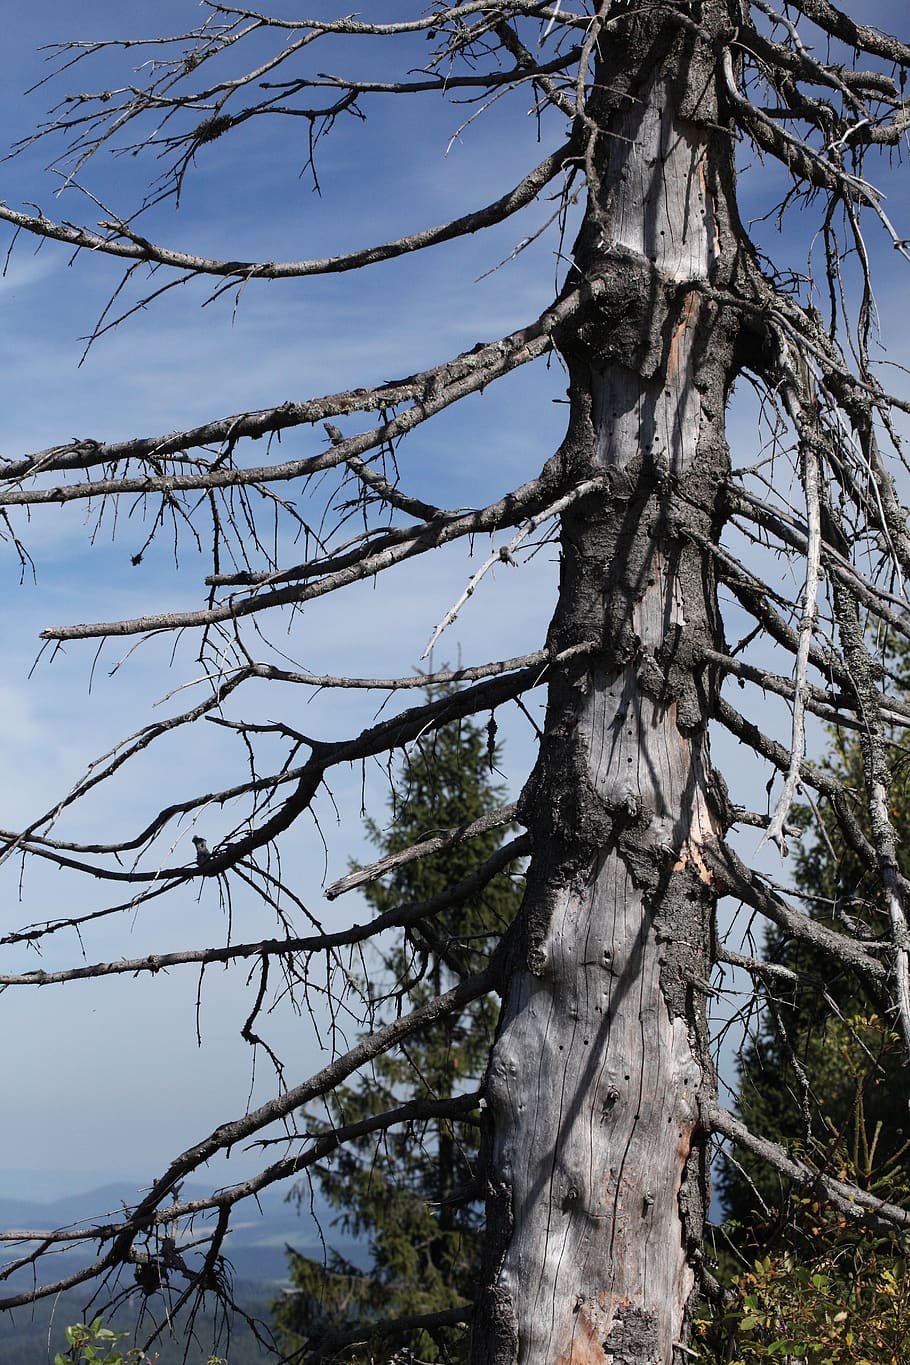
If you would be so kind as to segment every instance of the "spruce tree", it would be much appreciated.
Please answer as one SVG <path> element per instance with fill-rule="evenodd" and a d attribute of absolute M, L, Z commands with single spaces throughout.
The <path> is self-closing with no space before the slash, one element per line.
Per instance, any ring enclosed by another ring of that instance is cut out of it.
<path fill-rule="evenodd" d="M 777 929 L 768 932 L 766 959 L 793 974 L 766 977 L 765 1011 L 740 1060 L 737 1112 L 749 1126 L 832 1172 L 852 1178 L 899 1203 L 910 1188 L 910 1116 L 907 1109 L 908 1076 L 900 1041 L 887 1006 L 845 967 L 832 973 L 831 964 L 807 944 L 791 942 Z M 823 800 L 800 811 L 806 834 L 795 856 L 794 883 L 811 918 L 884 949 L 889 928 L 876 871 L 844 834 L 851 821 L 867 833 L 863 794 L 866 778 L 859 739 L 831 729 L 829 753 L 822 764 L 854 798 L 846 822 Z M 787 1181 L 744 1152 L 722 1169 L 720 1183 L 736 1241 L 744 1248 L 766 1249 L 771 1241 L 805 1246 L 806 1233 Z M 910 770 L 903 733 L 896 726 L 889 735 L 890 815 L 899 837 L 898 852 L 901 873 L 910 875 Z M 910 696 L 910 679 L 904 651 L 885 651 L 882 663 L 900 697 Z M 817 1224 L 808 1235 L 817 1242 Z"/>
<path fill-rule="evenodd" d="M 470 1300 L 478 1270 L 483 1191 L 479 1182 L 478 1087 L 482 1079 L 498 1016 L 498 1001 L 487 995 L 412 1037 L 402 1049 L 378 1058 L 357 1084 L 336 1089 L 323 1112 L 305 1114 L 308 1131 L 327 1134 L 399 1105 L 405 1109 L 402 1124 L 377 1136 L 368 1132 L 339 1148 L 314 1171 L 321 1196 L 339 1213 L 332 1225 L 347 1236 L 364 1240 L 370 1268 L 362 1270 L 329 1245 L 322 1261 L 290 1252 L 290 1271 L 294 1289 L 276 1305 L 276 1320 L 286 1349 L 349 1361 L 387 1360 L 403 1346 L 402 1360 L 457 1361 L 464 1359 L 464 1307 Z M 359 983 L 373 1027 L 448 990 L 460 974 L 479 970 L 519 907 L 521 886 L 513 864 L 454 907 L 395 934 L 381 955 L 373 954 Z M 463 720 L 436 731 L 405 754 L 390 799 L 387 826 L 366 818 L 368 836 L 383 856 L 401 853 L 433 834 L 470 824 L 496 808 L 502 799 L 493 731 Z M 405 862 L 364 889 L 365 898 L 376 914 L 432 901 L 471 876 L 501 847 L 506 829 L 501 825 L 429 857 Z"/>
<path fill-rule="evenodd" d="M 766 977 L 766 1008 L 740 1060 L 737 1113 L 750 1128 L 775 1140 L 828 1175 L 853 1182 L 893 1203 L 906 1205 L 910 1196 L 910 1120 L 907 1109 L 908 1076 L 899 1037 L 887 1006 L 846 969 L 832 973 L 830 963 L 805 944 L 788 943 L 778 930 L 767 934 L 766 960 L 793 974 Z M 720 1259 L 728 1285 L 724 1311 L 703 1334 L 712 1359 L 727 1360 L 732 1350 L 742 1365 L 758 1365 L 786 1348 L 788 1357 L 834 1365 L 859 1359 L 878 1365 L 905 1359 L 910 1343 L 910 1299 L 906 1294 L 905 1248 L 883 1231 L 878 1234 L 829 1209 L 815 1192 L 795 1186 L 742 1151 L 721 1167 L 720 1180 L 728 1221 Z M 845 823 L 823 801 L 800 812 L 806 834 L 796 856 L 794 882 L 811 918 L 884 947 L 888 921 L 873 868 L 844 835 Z M 900 729 L 889 733 L 890 814 L 899 835 L 900 872 L 910 873 L 910 775 Z M 849 816 L 864 829 L 862 794 L 866 779 L 860 742 L 832 729 L 825 766 L 856 799 Z M 908 672 L 903 650 L 882 662 L 902 698 L 908 696 Z M 735 1262 L 723 1251 L 733 1247 Z"/>

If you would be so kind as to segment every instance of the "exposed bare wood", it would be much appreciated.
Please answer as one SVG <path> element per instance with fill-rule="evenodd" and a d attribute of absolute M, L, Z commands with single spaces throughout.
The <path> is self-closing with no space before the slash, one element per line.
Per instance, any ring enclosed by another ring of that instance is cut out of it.
<path fill-rule="evenodd" d="M 472 1365 L 674 1365 L 688 1346 L 699 1285 L 711 1130 L 857 1221 L 906 1229 L 906 1213 L 788 1153 L 718 1106 L 707 1015 L 718 961 L 753 979 L 786 1033 L 774 990 L 793 985 L 791 968 L 715 942 L 716 902 L 728 894 L 779 935 L 854 979 L 910 1049 L 910 930 L 888 786 L 910 714 L 892 642 L 906 640 L 910 542 L 896 474 L 908 463 L 900 424 L 910 409 L 904 371 L 885 388 L 877 361 L 875 273 L 882 249 L 900 270 L 910 259 L 902 196 L 886 194 L 885 162 L 910 129 L 907 42 L 824 0 L 701 0 L 701 4 L 482 0 L 323 18 L 206 0 L 174 36 L 71 40 L 54 48 L 58 85 L 80 74 L 24 148 L 48 147 L 90 222 L 44 214 L 44 183 L 26 204 L 0 204 L 10 233 L 110 271 L 109 298 L 88 343 L 199 279 L 212 299 L 245 288 L 382 267 L 511 222 L 522 238 L 504 269 L 549 232 L 560 280 L 527 324 L 398 379 L 219 416 L 178 430 L 74 437 L 0 461 L 0 529 L 22 574 L 34 552 L 18 520 L 76 502 L 103 519 L 145 518 L 136 564 L 162 535 L 205 555 L 196 596 L 160 597 L 123 619 L 88 602 L 83 619 L 43 627 L 51 647 L 190 632 L 197 660 L 150 720 L 104 751 L 55 801 L 0 834 L 0 861 L 83 880 L 94 895 L 8 913 L 0 945 L 6 953 L 153 918 L 158 903 L 201 887 L 232 914 L 233 896 L 258 899 L 264 927 L 243 940 L 32 964 L 3 964 L 0 987 L 22 989 L 247 961 L 252 979 L 237 1012 L 241 1036 L 291 1074 L 263 1033 L 269 966 L 296 1001 L 351 978 L 351 962 L 384 932 L 408 934 L 417 966 L 389 986 L 401 1018 L 374 1026 L 315 1075 L 227 1122 L 178 1155 L 135 1207 L 61 1231 L 33 1229 L 0 1276 L 30 1267 L 34 1283 L 5 1297 L 6 1308 L 125 1268 L 159 1271 L 173 1220 L 218 1211 L 198 1264 L 173 1291 L 176 1306 L 218 1279 L 230 1212 L 241 1199 L 325 1160 L 340 1144 L 433 1114 L 484 1125 L 488 1247 L 473 1313 Z M 365 118 L 376 102 L 470 101 L 454 120 L 471 131 L 490 110 L 524 128 L 530 107 L 541 144 L 481 199 L 453 181 L 451 217 L 428 228 L 419 213 L 389 241 L 310 259 L 236 259 L 199 241 L 172 247 L 160 220 L 214 144 L 232 147 L 237 129 L 302 128 L 301 159 L 315 187 L 339 118 Z M 281 861 L 333 772 L 392 757 L 461 718 L 489 725 L 491 755 L 500 708 L 520 709 L 539 748 L 531 779 L 490 815 L 433 833 L 328 885 L 329 900 L 514 821 L 527 829 L 441 895 L 323 924 Z M 302 606 L 373 579 L 380 594 L 397 566 L 489 535 L 451 595 L 434 605 L 423 639 L 453 631 L 467 597 L 483 598 L 492 567 L 523 560 L 559 533 L 560 579 L 548 635 L 457 668 L 332 671 L 300 624 Z M 450 507 L 428 460 L 398 462 L 436 419 L 535 361 L 569 374 L 568 429 L 558 449 L 529 452 L 521 474 Z M 294 1114 L 380 1055 L 496 989 L 505 1004 L 482 1096 L 397 1103 L 316 1139 Z M 782 849 L 797 836 L 790 807 L 803 792 L 877 883 L 874 933 L 838 906 L 798 900 L 727 845 L 731 824 L 760 828 Z M 440 931 L 440 918 L 528 855 L 526 901 L 483 970 L 411 1011 L 406 1003 L 428 952 L 457 980 L 470 954 Z M 814 255 L 769 261 L 767 237 L 737 206 L 737 173 L 753 157 L 771 167 L 781 220 L 798 209 Z M 218 780 L 176 766 L 166 798 L 142 787 L 141 759 L 203 721 L 241 756 Z M 178 1184 L 239 1141 L 287 1144 L 256 1176 L 199 1200 L 181 1200 Z M 136 203 L 102 204 L 87 178 L 114 148 L 151 161 L 154 178 Z M 308 724 L 299 689 L 388 693 L 370 722 Z M 79 813 L 136 772 L 132 827 L 87 832 Z M 841 778 L 813 751 L 810 714 L 858 744 L 861 773 Z M 757 430 L 731 460 L 725 414 L 735 382 L 758 394 Z M 726 730 L 762 777 L 714 771 L 711 727 Z M 462 1306 L 389 1324 L 389 1344 L 466 1319 Z M 72 1244 L 93 1249 L 77 1271 L 55 1274 L 48 1254 Z M 526 700 L 539 685 L 548 691 L 542 732 Z M 429 685 L 423 704 L 402 706 L 398 693 Z M 360 1340 L 342 1331 L 313 1361 Z M 576 204 L 582 225 L 573 249 L 565 238 Z"/>

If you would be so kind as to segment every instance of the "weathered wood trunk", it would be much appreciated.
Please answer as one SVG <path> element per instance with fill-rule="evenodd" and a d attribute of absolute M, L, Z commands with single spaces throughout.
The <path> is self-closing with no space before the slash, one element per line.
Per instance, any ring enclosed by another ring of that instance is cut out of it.
<path fill-rule="evenodd" d="M 552 686 L 541 758 L 522 800 L 535 843 L 527 896 L 512 954 L 502 1020 L 488 1075 L 490 1157 L 488 1273 L 474 1336 L 474 1361 L 497 1365 L 601 1362 L 670 1365 L 689 1333 L 708 1184 L 705 1144 L 699 1126 L 699 1096 L 714 1089 L 704 1021 L 716 889 L 699 849 L 723 824 L 724 801 L 712 781 L 706 729 L 713 678 L 700 662 L 701 648 L 719 643 L 713 564 L 704 542 L 716 540 L 727 457 L 723 410 L 733 369 L 734 326 L 717 297 L 735 273 L 730 140 L 719 125 L 711 47 L 654 9 L 612 28 L 605 38 L 589 113 L 600 129 L 589 166 L 596 181 L 575 259 L 592 288 L 587 317 L 560 341 L 570 369 L 571 425 L 561 454 L 568 474 L 609 471 L 612 493 L 577 506 L 564 521 L 559 605 L 550 631 L 554 646 L 596 640 L 597 656 Z"/>

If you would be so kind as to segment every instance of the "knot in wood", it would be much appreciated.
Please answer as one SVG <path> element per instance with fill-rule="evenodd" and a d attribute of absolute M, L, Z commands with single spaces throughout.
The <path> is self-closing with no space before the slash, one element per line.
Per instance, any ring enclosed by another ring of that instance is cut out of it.
<path fill-rule="evenodd" d="M 614 1086 L 610 1086 L 603 1098 L 601 1109 L 601 1115 L 602 1119 L 608 1118 L 612 1113 L 621 1096 L 619 1090 Z"/>
<path fill-rule="evenodd" d="M 574 1182 L 570 1182 L 564 1191 L 561 1202 L 561 1208 L 563 1212 L 571 1211 L 574 1208 L 579 1205 L 581 1197 L 581 1191 Z"/>
<path fill-rule="evenodd" d="M 596 263 L 591 268 L 580 308 L 564 331 L 560 329 L 553 335 L 557 345 L 566 353 L 577 354 L 597 368 L 616 362 L 648 378 L 656 372 L 662 352 L 662 332 L 668 313 L 667 288 L 669 284 L 653 262 L 638 252 L 608 244 L 598 247 Z M 679 281 L 671 283 L 674 293 L 678 290 Z"/>

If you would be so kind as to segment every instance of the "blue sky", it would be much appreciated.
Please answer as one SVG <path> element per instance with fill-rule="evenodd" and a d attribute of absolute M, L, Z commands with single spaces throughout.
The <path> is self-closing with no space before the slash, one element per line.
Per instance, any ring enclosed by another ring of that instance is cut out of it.
<path fill-rule="evenodd" d="M 544 204 L 488 234 L 341 279 L 252 284 L 235 310 L 230 296 L 202 308 L 207 291 L 189 285 L 100 340 L 79 369 L 82 341 L 119 276 L 115 264 L 20 240 L 0 289 L 0 452 L 13 456 L 79 435 L 109 439 L 182 427 L 206 418 L 407 374 L 532 319 L 550 299 L 558 266 L 554 234 L 478 282 L 549 214 Z M 195 1047 L 197 977 L 191 973 L 2 995 L 3 1087 L 7 1101 L 0 1137 L 0 1169 L 79 1170 L 86 1178 L 157 1175 L 170 1156 L 272 1090 L 263 1059 L 251 1087 L 249 1051 L 238 1035 L 251 1001 L 242 970 L 207 975 L 202 992 L 203 1051 Z M 440 221 L 488 201 L 522 176 L 561 136 L 555 120 L 541 150 L 520 99 L 491 111 L 448 146 L 466 111 L 429 96 L 402 105 L 373 101 L 368 124 L 342 120 L 323 150 L 320 198 L 305 174 L 295 128 L 275 148 L 274 129 L 257 126 L 207 147 L 178 212 L 158 211 L 144 230 L 164 241 L 211 255 L 284 258 L 328 254 Z M 185 544 L 178 576 L 165 543 L 134 570 L 129 561 L 146 532 L 123 516 L 114 542 L 106 522 L 95 540 L 82 511 L 39 510 L 23 533 L 37 564 L 37 582 L 18 583 L 16 556 L 0 545 L 0 570 L 5 574 L 4 669 L 0 684 L 0 760 L 11 777 L 0 800 L 0 823 L 12 827 L 49 804 L 96 755 L 147 720 L 149 705 L 194 673 L 190 649 L 156 642 L 134 651 L 112 678 L 108 670 L 127 650 L 108 649 L 92 673 L 93 645 L 73 646 L 29 675 L 42 625 L 197 605 L 206 561 Z M 411 490 L 449 505 L 476 504 L 533 475 L 562 435 L 560 367 L 537 364 L 423 430 L 406 450 L 404 472 Z M 381 592 L 366 584 L 339 600 L 314 604 L 295 628 L 291 651 L 315 672 L 407 673 L 488 546 L 478 544 L 472 565 L 462 549 L 388 576 Z M 20 99 L 43 69 L 34 49 L 53 38 L 142 31 L 145 15 L 112 0 L 73 4 L 45 0 L 12 13 L 0 57 L 0 122 L 10 143 L 40 121 L 53 95 L 47 87 Z M 538 648 L 554 601 L 554 552 L 547 549 L 518 571 L 503 566 L 445 636 L 436 657 L 475 662 Z M 146 757 L 135 781 L 98 795 L 75 828 L 126 831 L 166 799 L 233 781 L 241 757 L 223 731 L 205 726 Z M 189 891 L 150 916 L 85 938 L 89 961 L 224 939 L 224 914 L 209 886 L 198 900 Z M 322 902 L 320 886 L 345 871 L 348 855 L 364 851 L 322 803 L 325 842 L 305 821 L 285 861 L 300 895 L 332 926 L 357 917 L 356 904 Z M 0 169 L 0 197 L 14 205 L 37 201 L 48 214 L 82 219 L 90 205 L 74 190 L 54 199 L 57 182 L 44 172 L 51 146 L 42 143 Z M 41 869 L 26 873 L 24 913 L 15 905 L 17 869 L 6 869 L 4 920 L 41 919 L 64 900 L 97 905 L 97 890 Z M 268 1037 L 287 1060 L 292 1084 L 321 1060 L 310 1023 L 283 1003 L 268 1020 Z M 338 737 L 370 721 L 379 700 L 320 696 L 307 704 L 300 727 Z M 90 166 L 84 181 L 103 201 L 136 194 L 145 167 L 122 160 Z M 882 263 L 884 321 L 898 321 L 907 307 L 906 266 L 888 251 Z M 517 785 L 532 761 L 529 728 L 515 717 L 506 727 L 508 770 Z M 744 184 L 744 217 L 769 207 L 775 178 L 764 170 Z M 235 905 L 234 940 L 262 936 L 262 911 L 240 897 Z M 189 0 L 155 6 L 154 27 L 179 29 L 199 11 Z M 755 445 L 756 414 L 744 401 L 730 425 L 734 445 L 747 452 Z M 358 810 L 360 771 L 339 774 L 332 786 L 337 804 Z M 49 948 L 44 966 L 74 964 L 80 947 L 72 937 Z M 380 771 L 366 773 L 368 809 L 381 816 L 385 787 Z M 284 454 L 320 449 L 319 433 L 288 436 Z M 266 715 L 302 700 L 271 694 L 255 699 Z M 85 68 L 55 89 L 94 88 Z M 902 21 L 903 5 L 881 4 L 881 23 Z M 242 1177 L 255 1161 L 237 1153 L 227 1174 Z M 796 223 L 780 250 L 801 250 Z M 783 721 L 783 708 L 769 698 L 766 714 Z M 730 745 L 718 757 L 742 764 Z M 906 189 L 890 205 L 907 207 Z"/>
<path fill-rule="evenodd" d="M 549 214 L 542 207 L 496 233 L 360 276 L 251 286 L 235 311 L 230 296 L 202 309 L 206 291 L 191 288 L 167 299 L 97 343 L 80 369 L 81 341 L 119 276 L 110 263 L 20 241 L 0 290 L 6 323 L 0 341 L 0 450 L 35 450 L 75 434 L 112 438 L 179 427 L 213 416 L 404 375 L 533 318 L 553 294 L 555 241 L 537 247 L 477 285 L 475 281 Z M 154 1176 L 172 1154 L 244 1108 L 251 1085 L 250 1051 L 238 1036 L 251 1001 L 243 970 L 206 977 L 200 1019 L 205 1048 L 196 1050 L 195 974 L 2 996 L 4 1028 L 17 1047 L 4 1049 L 4 1092 L 12 1098 L 0 1136 L 0 1169 L 66 1167 L 97 1175 Z M 531 120 L 493 117 L 471 128 L 445 153 L 465 111 L 426 99 L 400 113 L 386 101 L 371 106 L 371 123 L 340 123 L 320 162 L 321 198 L 300 170 L 299 148 L 275 148 L 258 128 L 235 149 L 211 146 L 177 213 L 156 214 L 157 235 L 190 250 L 244 257 L 296 257 L 334 252 L 445 219 L 492 198 L 541 158 Z M 186 545 L 176 578 L 167 545 L 133 569 L 129 559 L 146 534 L 124 518 L 114 543 L 106 525 L 92 548 L 83 513 L 50 509 L 26 528 L 38 575 L 18 588 L 15 558 L 6 553 L 6 674 L 0 686 L 0 753 L 17 780 L 0 800 L 1 823 L 12 826 L 56 799 L 95 755 L 148 719 L 148 706 L 196 670 L 186 648 L 169 669 L 169 645 L 143 647 L 110 679 L 107 671 L 123 651 L 106 652 L 92 677 L 93 645 L 71 648 L 28 678 L 41 625 L 196 604 L 207 562 Z M 532 474 L 563 432 L 562 375 L 539 365 L 421 433 L 407 459 L 412 487 L 451 506 L 473 503 Z M 409 673 L 441 615 L 459 594 L 472 567 L 460 550 L 390 576 L 380 594 L 370 585 L 308 611 L 291 650 L 313 671 Z M 552 602 L 552 552 L 545 552 L 519 571 L 503 568 L 440 644 L 437 659 L 502 657 L 539 647 Z M 152 804 L 235 780 L 242 757 L 224 732 L 209 726 L 147 758 L 137 779 L 94 801 L 78 827 L 124 829 L 143 822 Z M 39 121 L 51 97 L 46 87 L 21 102 L 9 96 L 34 80 L 36 46 L 54 35 L 123 33 L 123 6 L 46 4 L 21 15 L 6 46 L 0 105 L 10 140 Z M 225 939 L 224 913 L 207 891 L 198 905 L 191 892 L 113 935 L 107 928 L 85 940 L 88 961 Z M 329 801 L 320 810 L 328 851 L 307 821 L 285 857 L 298 892 L 331 925 L 358 917 L 356 904 L 321 902 L 321 883 L 343 873 L 363 836 L 338 832 Z M 42 144 L 3 167 L 0 194 L 7 202 L 39 201 L 46 212 L 78 219 L 88 205 L 73 190 L 54 200 L 55 182 L 42 172 L 51 148 Z M 38 868 L 23 883 L 26 914 L 15 904 L 15 871 L 7 881 L 7 918 L 43 918 L 64 896 L 86 906 L 100 904 L 97 889 Z M 268 1035 L 297 1081 L 323 1059 L 309 1023 L 284 1003 L 268 1020 Z M 298 724 L 339 737 L 369 722 L 382 698 L 360 696 L 338 708 L 336 696 L 313 699 Z M 139 184 L 134 164 L 91 167 L 84 180 L 105 201 Z M 232 938 L 262 936 L 262 909 L 238 896 Z M 507 755 L 518 783 L 531 760 L 526 727 L 517 727 Z M 338 806 L 359 806 L 360 772 L 338 774 L 332 785 Z M 195 5 L 171 3 L 156 11 L 155 26 L 184 26 Z M 49 946 L 43 966 L 79 961 L 79 944 L 71 938 Z M 386 792 L 381 772 L 367 771 L 368 807 L 381 817 Z M 283 453 L 321 448 L 320 434 L 285 438 Z M 274 1081 L 260 1057 L 252 1098 L 265 1099 Z M 256 1163 L 236 1155 L 227 1174 L 242 1176 Z M 95 85 L 84 72 L 74 79 L 78 89 Z M 300 708 L 297 693 L 280 704 Z"/>

